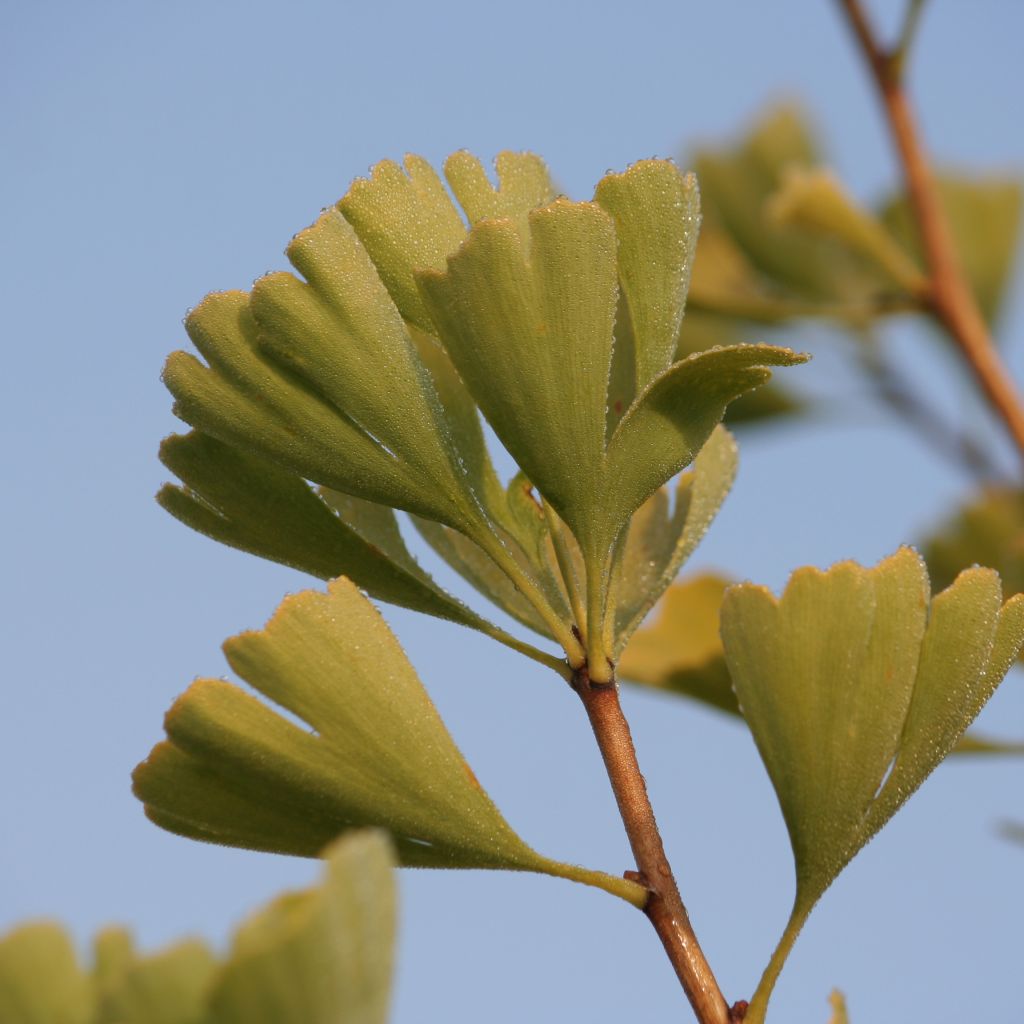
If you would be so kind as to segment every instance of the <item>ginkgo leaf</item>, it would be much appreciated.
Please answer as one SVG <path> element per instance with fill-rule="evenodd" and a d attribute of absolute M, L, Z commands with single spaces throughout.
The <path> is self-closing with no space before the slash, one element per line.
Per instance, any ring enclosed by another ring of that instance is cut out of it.
<path fill-rule="evenodd" d="M 476 157 L 458 152 L 444 165 L 447 179 L 471 226 L 469 231 L 438 175 L 419 157 L 383 163 L 288 245 L 288 256 L 298 274 L 270 273 L 245 293 L 211 295 L 187 318 L 186 329 L 204 361 L 183 352 L 171 356 L 164 375 L 178 414 L 208 438 L 205 468 L 187 467 L 197 485 L 165 489 L 160 499 L 175 515 L 224 542 L 321 573 L 334 571 L 340 545 L 353 565 L 337 567 L 366 587 L 376 558 L 398 600 L 499 634 L 442 593 L 406 559 L 370 550 L 310 498 L 308 483 L 440 524 L 426 529 L 447 559 L 515 617 L 558 642 L 572 671 L 589 661 L 596 682 L 623 643 L 615 628 L 630 625 L 654 595 L 630 594 L 624 618 L 608 597 L 615 552 L 628 548 L 624 532 L 633 513 L 696 457 L 732 400 L 767 381 L 769 365 L 793 365 L 804 357 L 768 346 L 736 346 L 675 361 L 699 220 L 697 185 L 667 161 L 641 161 L 623 174 L 605 176 L 590 204 L 557 199 L 544 163 L 531 154 L 499 154 L 494 185 Z M 522 488 L 503 489 L 489 457 L 479 417 L 482 412 L 517 463 L 537 511 L 521 502 Z M 564 674 L 567 665 L 519 642 L 520 649 Z M 680 516 L 658 542 L 663 552 L 675 549 Z M 232 470 L 215 480 L 211 452 L 218 443 L 217 458 Z M 254 477 L 261 459 L 273 464 L 264 485 Z M 660 513 L 633 535 L 652 537 Z M 574 553 L 582 553 L 583 577 L 575 579 Z M 273 516 L 256 507 L 269 497 Z"/>
<path fill-rule="evenodd" d="M 325 866 L 322 883 L 309 890 L 284 895 L 243 923 L 235 937 L 227 961 L 217 975 L 209 995 L 210 1024 L 383 1024 L 387 1020 L 396 928 L 396 891 L 390 845 L 384 835 L 364 830 L 340 840 L 324 850 Z"/>
<path fill-rule="evenodd" d="M 764 345 L 741 345 L 699 353 L 672 365 L 641 393 L 620 423 L 608 444 L 603 505 L 594 511 L 597 536 L 613 537 L 638 507 L 664 483 L 694 459 L 721 420 L 730 401 L 766 382 L 771 376 L 770 366 L 793 366 L 806 361 L 808 357 L 780 347 Z"/>
<path fill-rule="evenodd" d="M 674 362 L 676 343 L 682 320 L 700 222 L 699 193 L 694 175 L 682 176 L 670 162 L 648 159 L 633 165 L 623 174 L 607 174 L 596 187 L 595 202 L 613 217 L 618 245 L 618 275 L 631 319 L 635 373 L 635 392 L 639 392 Z"/>
<path fill-rule="evenodd" d="M 768 379 L 767 365 L 792 365 L 806 358 L 773 346 L 743 346 L 702 354 L 669 366 L 640 393 L 605 445 L 617 276 L 615 220 L 595 204 L 559 201 L 530 214 L 531 240 L 529 255 L 517 228 L 509 221 L 482 221 L 448 263 L 448 272 L 424 271 L 417 276 L 442 340 L 471 393 L 505 445 L 537 489 L 572 530 L 589 560 L 588 572 L 600 573 L 610 548 L 631 514 L 660 487 L 693 459 L 723 415 L 729 401 Z M 652 325 L 657 302 L 669 304 L 659 313 L 666 322 L 677 325 L 682 297 L 663 284 L 633 290 Z M 635 210 L 617 207 L 620 222 Z"/>
<path fill-rule="evenodd" d="M 551 634 L 547 625 L 531 604 L 502 570 L 474 541 L 443 525 L 413 516 L 413 523 L 422 537 L 441 558 L 480 593 L 521 624 L 548 638 Z M 563 597 L 557 595 L 556 610 L 568 621 L 571 617 Z M 548 588 L 549 597 L 555 593 Z"/>
<path fill-rule="evenodd" d="M 36 922 L 23 925 L 0 938 L 0 1020 L 7 1024 L 93 1024 L 94 996 L 91 981 L 78 962 L 71 939 L 60 925 L 50 922 Z"/>
<path fill-rule="evenodd" d="M 712 230 L 725 232 L 742 254 L 745 262 L 773 287 L 767 292 L 726 286 L 717 288 L 719 300 L 731 299 L 727 306 L 736 313 L 746 303 L 745 315 L 774 313 L 774 320 L 808 310 L 807 303 L 828 305 L 841 301 L 855 302 L 870 299 L 878 289 L 878 274 L 866 273 L 863 259 L 832 239 L 813 235 L 792 226 L 773 222 L 766 204 L 779 187 L 785 174 L 795 169 L 807 170 L 821 164 L 821 154 L 810 125 L 801 110 L 793 106 L 775 106 L 760 115 L 748 133 L 733 147 L 700 149 L 691 159 L 701 185 L 703 205 Z M 708 274 L 698 288 L 695 280 L 695 294 L 707 294 Z"/>
<path fill-rule="evenodd" d="M 616 571 L 615 594 L 617 604 L 614 653 L 617 658 L 646 615 L 669 586 L 708 530 L 730 490 L 737 471 L 738 451 L 732 435 L 719 425 L 698 454 L 690 471 L 680 476 L 676 489 L 674 506 L 669 517 L 668 496 L 664 490 L 658 491 L 633 517 Z"/>
<path fill-rule="evenodd" d="M 587 513 L 595 501 L 604 458 L 607 399 L 617 287 L 615 253 L 616 241 L 612 218 L 593 203 L 574 203 L 561 199 L 529 215 L 530 239 L 529 252 L 514 222 L 507 220 L 484 221 L 475 227 L 459 251 L 449 259 L 447 272 L 423 271 L 417 277 L 443 344 L 475 400 L 518 465 L 579 538 L 589 526 Z"/>
<path fill-rule="evenodd" d="M 934 586 L 946 586 L 964 569 L 975 564 L 987 565 L 999 571 L 1006 597 L 1024 591 L 1024 494 L 1017 488 L 991 486 L 973 496 L 926 539 L 922 547 Z"/>
<path fill-rule="evenodd" d="M 373 439 L 420 489 L 431 488 L 438 492 L 436 500 L 449 509 L 444 521 L 461 523 L 466 517 L 462 507 L 469 502 L 456 451 L 430 377 L 404 324 L 371 259 L 352 227 L 337 211 L 328 211 L 312 226 L 296 235 L 286 250 L 290 260 L 306 281 L 285 273 L 270 274 L 255 283 L 249 305 L 258 328 L 260 348 L 290 370 L 309 388 Z"/>
<path fill-rule="evenodd" d="M 768 200 L 767 214 L 777 225 L 794 226 L 836 241 L 880 272 L 888 282 L 912 294 L 922 293 L 928 287 L 926 278 L 885 226 L 869 212 L 858 205 L 835 175 L 830 170 L 793 167 L 784 172 L 779 190 Z"/>
<path fill-rule="evenodd" d="M 556 660 L 496 626 L 443 590 L 407 551 L 392 508 L 326 489 L 318 493 L 296 475 L 262 458 L 241 451 L 196 431 L 185 436 L 172 435 L 161 444 L 161 459 L 182 481 L 182 486 L 165 485 L 156 497 L 161 505 L 182 522 L 223 543 L 293 567 L 325 580 L 344 574 L 374 598 L 476 629 L 544 664 Z M 493 563 L 494 586 L 515 594 L 519 607 L 541 633 L 548 635 L 542 619 Z M 460 542 L 479 550 L 470 540 L 450 531 Z M 448 529 L 431 522 L 436 531 Z"/>
<path fill-rule="evenodd" d="M 747 1020 L 760 1024 L 773 983 L 809 912 L 840 871 L 918 787 L 954 745 L 1002 679 L 1024 641 L 1024 596 L 1001 605 L 999 577 L 991 570 L 969 569 L 928 605 L 929 586 L 923 560 L 906 547 L 871 570 L 847 561 L 824 572 L 805 568 L 794 573 L 780 600 L 761 587 L 743 583 L 728 590 L 722 607 L 721 634 L 738 701 L 776 791 L 789 832 L 796 866 L 797 886 L 792 917 L 753 1000 Z"/>
<path fill-rule="evenodd" d="M 465 225 L 439 177 L 423 158 L 407 154 L 403 166 L 384 160 L 373 167 L 370 178 L 357 180 L 336 206 L 355 229 L 403 318 L 429 333 L 433 333 L 433 325 L 416 286 L 413 270 L 425 267 L 439 269 L 444 267 L 447 256 L 458 247 L 465 234 Z"/>
<path fill-rule="evenodd" d="M 255 452 L 292 470 L 299 476 L 372 500 L 461 523 L 466 513 L 452 503 L 445 487 L 425 486 L 423 478 L 325 398 L 268 357 L 258 348 L 259 330 L 244 292 L 210 294 L 187 318 L 186 327 L 199 352 L 206 358 L 208 366 L 183 351 L 169 357 L 163 379 L 175 397 L 175 413 L 194 427 L 240 449 Z M 455 474 L 440 460 L 444 482 L 450 489 Z M 435 450 L 440 442 L 423 441 Z"/>
<path fill-rule="evenodd" d="M 453 598 L 443 593 L 407 553 L 395 526 L 396 545 L 387 547 L 339 514 L 302 479 L 264 459 L 235 449 L 197 431 L 184 436 L 172 435 L 163 442 L 160 453 L 162 462 L 182 480 L 182 486 L 164 485 L 157 497 L 162 506 L 189 526 L 221 542 L 301 570 L 324 580 L 345 574 L 378 599 L 471 625 L 473 615 Z M 379 511 L 380 518 L 395 520 L 391 508 L 347 498 L 347 510 L 358 506 Z"/>
<path fill-rule="evenodd" d="M 1019 180 L 995 178 L 970 178 L 946 171 L 935 176 L 939 197 L 949 222 L 957 254 L 983 313 L 990 322 L 998 316 L 1016 253 L 1024 191 Z M 920 244 L 915 217 L 905 197 L 900 194 L 884 203 L 881 216 L 891 231 L 915 257 L 920 258 Z"/>
<path fill-rule="evenodd" d="M 167 829 L 199 840 L 314 857 L 338 834 L 363 825 L 385 828 L 393 838 L 400 862 L 410 866 L 497 868 L 541 872 L 587 882 L 636 902 L 643 902 L 642 889 L 634 883 L 552 861 L 536 853 L 514 833 L 474 777 L 396 641 L 377 612 L 350 581 L 340 577 L 323 592 L 306 592 L 286 599 L 263 631 L 242 634 L 224 644 L 230 666 L 257 692 L 303 722 L 300 727 L 233 683 L 200 679 L 176 702 L 166 717 L 167 737 L 134 772 L 134 787 L 150 818 Z"/>
<path fill-rule="evenodd" d="M 137 958 L 127 964 L 115 983 L 110 984 L 100 1006 L 97 1024 L 207 1024 L 207 992 L 216 967 L 216 959 L 206 944 L 198 940 L 188 940 L 176 944 L 159 953 Z"/>
<path fill-rule="evenodd" d="M 126 973 L 138 959 L 132 934 L 125 928 L 115 926 L 105 928 L 96 934 L 93 940 L 93 965 L 92 974 L 98 1003 L 101 1007 L 107 999 L 116 991 Z"/>
<path fill-rule="evenodd" d="M 651 624 L 640 629 L 634 634 L 620 656 L 616 673 L 624 681 L 695 699 L 718 709 L 737 715 L 739 711 L 725 659 L 719 632 L 720 608 L 725 591 L 732 581 L 716 575 L 703 573 L 675 584 L 668 588 Z"/>
<path fill-rule="evenodd" d="M 555 198 L 556 193 L 546 166 L 537 155 L 527 152 L 518 153 L 507 151 L 499 153 L 495 161 L 495 169 L 498 180 L 497 189 L 492 185 L 480 160 L 466 151 L 460 151 L 448 157 L 444 165 L 445 177 L 472 226 L 486 219 L 509 218 L 515 221 L 524 239 L 528 237 L 527 215 L 530 210 L 546 205 Z M 442 269 L 443 264 L 434 264 L 436 269 Z"/>

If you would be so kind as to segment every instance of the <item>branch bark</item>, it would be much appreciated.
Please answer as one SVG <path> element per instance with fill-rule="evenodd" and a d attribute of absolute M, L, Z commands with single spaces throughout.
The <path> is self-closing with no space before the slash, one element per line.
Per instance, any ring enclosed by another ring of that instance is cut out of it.
<path fill-rule="evenodd" d="M 1024 407 L 1014 384 L 995 347 L 986 324 L 962 270 L 948 224 L 903 83 L 903 54 L 898 47 L 889 53 L 878 41 L 859 0 L 839 0 L 851 29 L 870 68 L 902 166 L 906 187 L 921 239 L 929 274 L 928 304 L 933 314 L 954 340 L 994 410 L 999 414 L 1023 458 L 1024 454 Z"/>
<path fill-rule="evenodd" d="M 698 943 L 667 858 L 643 777 L 638 764 L 629 726 L 621 708 L 616 683 L 592 683 L 584 667 L 575 673 L 572 684 L 584 705 L 606 768 L 636 863 L 637 872 L 627 875 L 648 887 L 649 895 L 644 910 L 660 939 L 700 1024 L 729 1024 L 734 1018 Z"/>

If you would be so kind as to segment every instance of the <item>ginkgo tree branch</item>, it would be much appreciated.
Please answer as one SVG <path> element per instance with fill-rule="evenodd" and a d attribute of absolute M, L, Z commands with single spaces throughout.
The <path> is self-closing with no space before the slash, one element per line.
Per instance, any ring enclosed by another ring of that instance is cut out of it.
<path fill-rule="evenodd" d="M 1013 381 L 1001 359 L 960 264 L 949 223 L 941 203 L 935 181 L 920 139 L 916 123 L 903 82 L 905 40 L 890 52 L 880 44 L 859 0 L 838 0 L 870 68 L 902 166 L 907 191 L 920 236 L 929 275 L 927 301 L 932 313 L 957 345 L 994 410 L 1001 418 L 1024 458 L 1024 407 Z M 911 33 L 919 10 L 914 8 Z"/>
<path fill-rule="evenodd" d="M 572 684 L 584 705 L 604 762 L 637 866 L 637 873 L 628 875 L 648 887 L 650 894 L 643 909 L 659 937 L 700 1024 L 731 1024 L 730 1010 L 695 935 L 667 857 L 637 758 L 628 723 L 621 709 L 616 682 L 601 684 L 591 682 L 585 668 L 575 673 Z"/>

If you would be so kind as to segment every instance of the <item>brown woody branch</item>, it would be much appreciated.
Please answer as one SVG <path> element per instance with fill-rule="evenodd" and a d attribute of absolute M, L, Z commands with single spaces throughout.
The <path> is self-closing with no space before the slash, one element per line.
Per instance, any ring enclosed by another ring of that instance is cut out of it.
<path fill-rule="evenodd" d="M 1008 372 L 999 355 L 961 267 L 931 169 L 925 155 L 903 83 L 904 46 L 887 51 L 878 41 L 859 0 L 838 0 L 870 69 L 885 111 L 892 137 L 900 158 L 908 194 L 920 236 L 929 275 L 929 286 L 926 299 L 931 311 L 957 345 L 990 403 L 1003 421 L 1024 458 L 1024 407 Z"/>
<path fill-rule="evenodd" d="M 601 753 L 636 862 L 637 871 L 627 875 L 648 887 L 649 895 L 644 910 L 660 939 L 699 1021 L 703 1024 L 728 1024 L 734 1020 L 696 938 L 667 858 L 637 759 L 628 723 L 621 709 L 616 683 L 592 684 L 585 668 L 575 673 L 572 684 L 584 705 Z"/>

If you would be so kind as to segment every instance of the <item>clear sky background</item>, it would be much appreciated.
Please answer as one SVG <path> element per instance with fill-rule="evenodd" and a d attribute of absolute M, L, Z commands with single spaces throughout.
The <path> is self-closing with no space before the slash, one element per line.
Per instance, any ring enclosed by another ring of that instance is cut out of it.
<path fill-rule="evenodd" d="M 867 82 L 832 3 L 822 0 L 590 3 L 347 2 L 6 3 L 0 40 L 3 368 L 0 380 L 3 476 L 3 678 L 0 684 L 0 929 L 31 915 L 60 915 L 82 941 L 103 923 L 125 921 L 148 946 L 196 932 L 222 943 L 238 919 L 282 888 L 311 881 L 315 863 L 193 844 L 150 826 L 128 789 L 128 773 L 161 735 L 161 715 L 194 675 L 225 672 L 218 646 L 229 634 L 264 623 L 284 593 L 314 584 L 298 574 L 217 546 L 167 517 L 151 499 L 166 474 L 155 459 L 159 438 L 178 428 L 158 376 L 165 354 L 185 343 L 180 317 L 208 291 L 239 287 L 284 264 L 283 245 L 376 160 L 412 150 L 436 161 L 463 146 L 488 159 L 505 147 L 542 152 L 568 193 L 585 199 L 605 169 L 736 135 L 768 100 L 803 99 L 844 178 L 867 200 L 888 189 L 895 167 Z M 946 764 L 828 893 L 801 939 L 776 993 L 775 1021 L 825 1022 L 831 986 L 847 991 L 854 1024 L 923 1020 L 938 1024 L 1004 1018 L 1019 992 L 1024 849 L 998 837 L 996 822 L 1024 814 L 1021 763 Z M 592 889 L 533 877 L 405 872 L 395 1024 L 589 1020 L 592 1024 L 688 1019 L 672 973 L 642 915 Z M 920 536 L 971 484 L 892 423 L 852 382 L 841 346 L 822 328 L 805 328 L 789 340 L 817 354 L 813 368 L 788 371 L 788 381 L 823 399 L 817 416 L 744 438 L 738 485 L 695 561 L 778 587 L 792 568 L 853 556 L 869 563 Z M 654 800 L 696 929 L 730 999 L 749 995 L 785 920 L 792 889 L 789 850 L 772 792 L 742 728 L 674 698 L 628 691 L 624 696 Z M 544 853 L 616 872 L 632 865 L 579 702 L 550 674 L 458 628 L 389 609 L 385 612 L 473 766 L 514 826 Z M 1015 0 L 932 0 L 910 76 L 932 150 L 947 163 L 1020 171 L 1024 6 Z M 900 359 L 951 412 L 987 427 L 985 416 L 930 338 L 904 327 L 889 334 Z M 989 731 L 1024 734 L 1022 680 L 1012 676 L 984 718 Z M 1002 324 L 1009 360 L 1023 378 L 1024 310 L 1018 293 Z M 994 427 L 990 434 L 1006 466 L 1014 461 Z"/>

